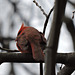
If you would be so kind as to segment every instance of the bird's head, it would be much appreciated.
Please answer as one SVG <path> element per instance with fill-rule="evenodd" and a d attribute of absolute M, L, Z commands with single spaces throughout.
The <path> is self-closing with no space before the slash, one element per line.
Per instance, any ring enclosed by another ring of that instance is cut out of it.
<path fill-rule="evenodd" d="M 23 22 L 18 32 L 17 36 L 18 37 L 20 34 L 21 36 L 22 31 L 28 28 L 26 25 L 25 27 Z M 17 40 L 17 39 L 16 37 L 16 42 Z"/>

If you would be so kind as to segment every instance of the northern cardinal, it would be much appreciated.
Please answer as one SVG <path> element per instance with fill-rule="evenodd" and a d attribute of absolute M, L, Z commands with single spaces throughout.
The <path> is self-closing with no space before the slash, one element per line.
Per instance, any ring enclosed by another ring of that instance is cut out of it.
<path fill-rule="evenodd" d="M 40 32 L 36 29 L 32 27 L 28 26 L 24 26 L 23 22 L 22 25 L 19 31 L 18 32 L 16 39 L 17 43 L 16 42 L 17 48 L 18 48 L 20 52 L 25 53 L 32 53 L 34 59 L 38 61 L 40 60 L 44 60 L 44 55 L 43 50 L 45 49 L 46 41 L 45 37 L 44 37 L 43 33 Z"/>

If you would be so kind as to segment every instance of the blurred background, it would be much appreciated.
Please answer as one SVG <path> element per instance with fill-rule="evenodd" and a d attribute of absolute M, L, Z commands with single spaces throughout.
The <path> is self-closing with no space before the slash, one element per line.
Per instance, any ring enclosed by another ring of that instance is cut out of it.
<path fill-rule="evenodd" d="M 42 32 L 43 31 L 44 23 L 46 18 L 40 10 L 33 2 L 33 0 L 0 0 L 0 47 L 12 49 L 12 50 L 17 49 L 15 39 L 23 21 L 26 26 L 31 26 L 37 29 Z M 75 48 L 75 34 L 74 36 L 75 32 L 75 17 L 73 20 L 72 17 L 73 13 L 71 12 L 75 11 L 75 0 L 68 0 L 66 7 L 65 15 L 63 24 L 62 24 L 60 37 L 59 42 L 58 52 L 66 53 L 73 52 L 74 52 Z M 39 63 L 35 64 L 37 63 L 2 63 L 0 66 L 0 75 L 37 75 L 41 74 L 39 72 Z M 36 0 L 41 7 L 43 8 L 46 13 L 47 14 L 48 14 L 50 10 L 53 6 L 54 4 L 54 0 Z M 50 29 L 53 16 L 53 11 L 51 15 L 47 26 L 45 36 L 47 40 L 48 38 L 48 36 Z M 57 64 L 56 70 L 59 71 L 60 69 L 60 64 Z M 0 52 L 4 52 L 5 51 L 1 51 L 0 49 Z M 74 75 L 74 74 L 75 73 L 71 74 Z M 62 11 L 62 8 L 61 9 Z"/>

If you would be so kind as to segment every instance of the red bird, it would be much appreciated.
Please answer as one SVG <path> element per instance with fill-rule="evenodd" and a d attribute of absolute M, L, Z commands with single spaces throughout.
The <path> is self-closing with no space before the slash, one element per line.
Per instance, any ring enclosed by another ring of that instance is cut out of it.
<path fill-rule="evenodd" d="M 46 41 L 45 37 L 44 37 L 43 33 L 40 32 L 36 29 L 32 27 L 23 26 L 25 25 L 23 23 L 19 31 L 16 39 L 17 43 L 16 42 L 17 48 L 18 48 L 20 52 L 25 53 L 32 53 L 34 59 L 39 61 L 40 60 L 44 60 L 44 55 L 43 50 L 45 49 Z"/>

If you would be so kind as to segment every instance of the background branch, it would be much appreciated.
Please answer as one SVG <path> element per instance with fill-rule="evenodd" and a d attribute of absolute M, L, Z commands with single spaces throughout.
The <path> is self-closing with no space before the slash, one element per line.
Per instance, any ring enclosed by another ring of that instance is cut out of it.
<path fill-rule="evenodd" d="M 17 50 L 12 50 L 5 48 L 1 48 L 0 46 L 0 50 L 10 52 L 20 52 Z"/>
<path fill-rule="evenodd" d="M 9 37 L 5 37 L 5 38 L 0 36 L 0 42 L 4 41 L 8 41 L 15 40 L 15 38 Z"/>
<path fill-rule="evenodd" d="M 47 15 L 44 10 L 38 3 L 38 2 L 35 1 L 37 0 L 33 0 L 33 1 L 36 5 L 37 6 L 38 6 L 45 16 L 46 18 L 47 16 Z"/>
<path fill-rule="evenodd" d="M 69 19 L 71 18 L 65 16 L 63 20 L 66 24 L 67 28 L 70 33 L 72 37 L 74 50 L 75 50 L 75 29 L 74 24 L 72 20 L 73 19 Z"/>
<path fill-rule="evenodd" d="M 64 66 L 58 73 L 57 75 L 71 75 L 75 69 L 75 66 Z"/>
<path fill-rule="evenodd" d="M 75 2 L 73 2 L 70 0 L 67 1 L 75 8 Z"/>

